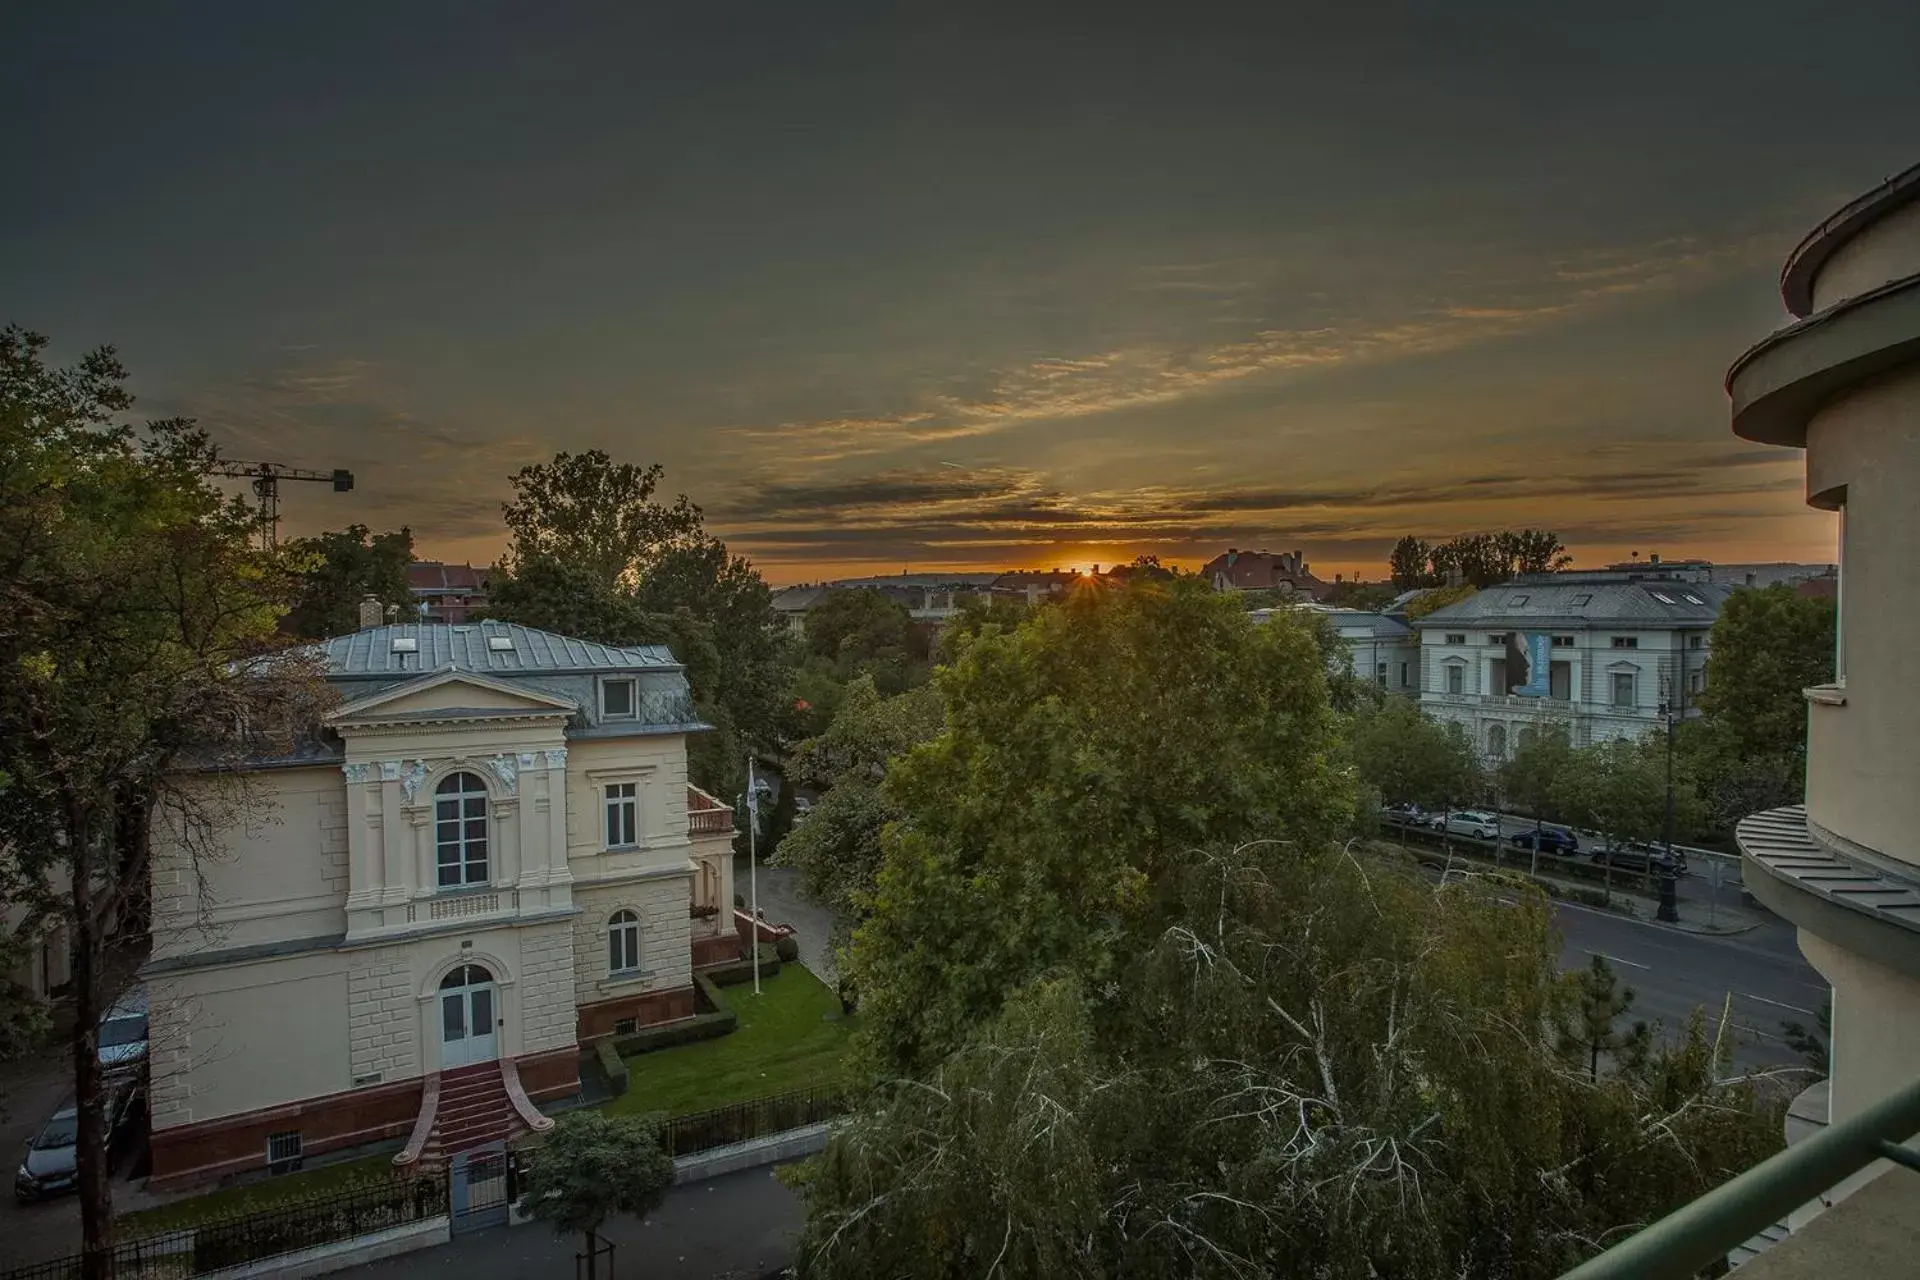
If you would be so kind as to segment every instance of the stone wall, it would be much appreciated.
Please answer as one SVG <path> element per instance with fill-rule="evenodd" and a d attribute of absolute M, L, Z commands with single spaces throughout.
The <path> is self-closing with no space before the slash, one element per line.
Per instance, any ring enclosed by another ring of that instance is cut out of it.
<path fill-rule="evenodd" d="M 357 1087 L 419 1074 L 419 1057 L 415 1041 L 418 1017 L 412 967 L 406 947 L 394 946 L 354 953 L 348 981 L 351 1071 Z"/>

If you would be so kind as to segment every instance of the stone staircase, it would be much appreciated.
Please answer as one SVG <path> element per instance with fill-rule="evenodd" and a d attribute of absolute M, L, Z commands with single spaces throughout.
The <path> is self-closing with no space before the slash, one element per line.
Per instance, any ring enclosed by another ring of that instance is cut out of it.
<path fill-rule="evenodd" d="M 393 1158 L 395 1166 L 418 1174 L 445 1169 L 452 1158 L 463 1153 L 551 1127 L 552 1121 L 538 1113 L 525 1098 L 513 1060 L 505 1059 L 460 1067 L 429 1077 L 411 1138 L 405 1148 Z"/>

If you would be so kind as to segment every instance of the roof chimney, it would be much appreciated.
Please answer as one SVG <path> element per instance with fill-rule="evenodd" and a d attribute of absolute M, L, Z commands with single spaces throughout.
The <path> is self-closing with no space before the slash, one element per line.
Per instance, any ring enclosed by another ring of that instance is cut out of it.
<path fill-rule="evenodd" d="M 382 605 L 375 595 L 368 593 L 363 596 L 358 607 L 358 625 L 361 630 L 379 627 L 383 624 L 384 612 Z"/>
<path fill-rule="evenodd" d="M 1650 553 L 1649 560 L 1650 564 L 1657 567 L 1661 562 L 1659 553 Z"/>

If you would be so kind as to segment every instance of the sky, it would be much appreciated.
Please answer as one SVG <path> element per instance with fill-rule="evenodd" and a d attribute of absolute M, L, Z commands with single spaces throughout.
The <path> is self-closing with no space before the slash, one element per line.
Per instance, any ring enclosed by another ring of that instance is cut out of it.
<path fill-rule="evenodd" d="M 342 3 L 41 6 L 0 19 L 0 99 L 11 127 L 0 223 L 0 319 L 51 335 L 57 360 L 115 344 L 145 415 L 198 417 L 230 457 L 355 471 L 355 491 L 287 485 L 282 532 L 409 525 L 421 556 L 482 562 L 498 557 L 511 472 L 568 449 L 651 463 L 776 584 L 858 573 L 1110 563 L 1148 552 L 1192 566 L 1227 548 L 1303 549 L 1316 572 L 1380 577 L 1393 539 L 1527 526 L 1557 529 L 1583 566 L 1647 552 L 1728 560 L 1833 560 L 1831 518 L 1804 508 L 1801 456 L 1732 438 L 1721 379 L 1742 350 L 1784 322 L 1776 273 L 1797 239 L 1843 201 L 1920 158 L 1920 5 L 1897 3 L 1428 4 L 1024 5 Z"/>

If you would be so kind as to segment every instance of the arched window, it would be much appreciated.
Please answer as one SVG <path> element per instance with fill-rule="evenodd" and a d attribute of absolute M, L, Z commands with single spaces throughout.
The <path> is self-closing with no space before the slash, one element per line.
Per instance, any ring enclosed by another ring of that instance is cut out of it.
<path fill-rule="evenodd" d="M 639 949 L 640 929 L 638 916 L 632 910 L 620 910 L 611 917 L 608 928 L 609 960 L 609 973 L 621 973 L 637 971 L 640 967 Z"/>
<path fill-rule="evenodd" d="M 1489 755 L 1497 759 L 1505 759 L 1507 747 L 1507 728 L 1501 724 L 1493 724 L 1488 731 L 1488 749 Z"/>
<path fill-rule="evenodd" d="M 458 771 L 441 781 L 436 788 L 437 885 L 443 889 L 488 883 L 487 788 L 476 774 Z"/>

